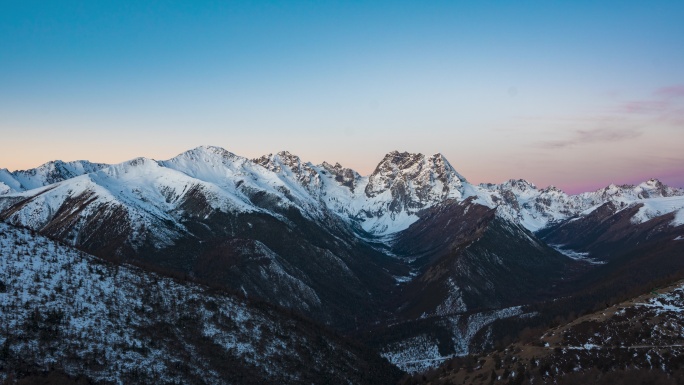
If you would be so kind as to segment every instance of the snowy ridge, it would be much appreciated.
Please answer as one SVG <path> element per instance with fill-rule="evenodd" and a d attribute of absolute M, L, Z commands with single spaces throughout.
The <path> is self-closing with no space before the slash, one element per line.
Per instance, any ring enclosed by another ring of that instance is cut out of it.
<path fill-rule="evenodd" d="M 648 202 L 652 202 L 659 208 L 649 213 L 662 215 L 678 210 L 678 204 L 665 204 L 657 203 L 659 198 L 677 197 L 684 197 L 684 190 L 663 185 L 660 181 L 652 179 L 637 185 L 628 185 L 618 186 L 612 184 L 605 188 L 592 192 L 587 192 L 575 195 L 569 195 L 552 186 L 540 190 L 532 184 L 523 180 L 511 180 L 500 185 L 490 184 L 483 184 L 479 186 L 491 193 L 490 200 L 497 205 L 499 214 L 504 217 L 518 222 L 531 231 L 537 231 L 551 223 L 564 220 L 581 215 L 586 215 L 603 204 L 611 202 L 623 209 L 635 204 L 643 203 L 650 207 Z M 640 219 L 636 218 L 634 223 L 640 223 Z M 673 203 L 678 200 L 674 198 Z"/>
<path fill-rule="evenodd" d="M 671 223 L 673 226 L 684 225 L 684 196 L 674 196 L 672 197 L 668 197 L 645 199 L 633 204 L 640 204 L 641 206 L 639 210 L 632 219 L 632 223 L 642 223 L 653 218 L 669 213 L 675 213 L 675 218 Z"/>
<path fill-rule="evenodd" d="M 255 206 L 251 197 L 258 193 L 265 193 L 275 198 L 281 208 L 295 207 L 307 203 L 311 203 L 311 199 L 305 194 L 293 194 L 292 191 L 300 192 L 301 187 L 289 180 L 284 180 L 275 173 L 263 168 L 246 158 L 238 156 L 219 147 L 207 146 L 202 146 L 181 154 L 169 160 L 158 162 L 162 166 L 175 170 L 198 180 L 210 183 L 220 188 L 240 200 L 247 206 Z"/>
<path fill-rule="evenodd" d="M 74 245 L 79 244 L 86 228 L 92 224 L 89 219 L 110 215 L 115 216 L 129 224 L 132 230 L 129 240 L 134 248 L 149 234 L 158 247 L 172 245 L 174 239 L 187 230 L 177 221 L 184 213 L 181 205 L 192 196 L 201 197 L 208 203 L 208 210 L 247 211 L 252 207 L 232 194 L 210 183 L 199 181 L 175 170 L 160 166 L 155 160 L 139 158 L 133 160 L 101 169 L 93 173 L 79 176 L 45 187 L 18 193 L 5 195 L 0 202 L 0 209 L 6 209 L 5 218 L 8 222 L 38 230 L 57 225 L 72 232 L 67 237 Z M 9 207 L 20 200 L 20 207 Z M 120 218 L 119 213 L 125 213 L 125 218 Z M 176 224 L 169 228 L 168 223 Z"/>
<path fill-rule="evenodd" d="M 0 169 L 0 195 L 1 195 L 13 192 L 21 191 L 21 185 L 19 181 L 17 181 L 13 174 L 6 169 Z"/>
<path fill-rule="evenodd" d="M 64 162 L 60 160 L 48 162 L 36 168 L 28 170 L 19 170 L 14 172 L 10 172 L 6 169 L 0 169 L 0 195 L 9 193 L 29 190 L 45 186 L 86 174 L 95 172 L 108 166 L 107 164 L 93 163 L 83 160 Z"/>
<path fill-rule="evenodd" d="M 635 186 L 611 186 L 592 192 L 570 195 L 552 186 L 542 189 L 524 180 L 513 180 L 500 184 L 471 185 L 440 153 L 432 156 L 394 151 L 387 154 L 369 177 L 337 164 L 313 165 L 286 151 L 249 160 L 218 147 L 201 146 L 164 161 L 141 158 L 111 166 L 84 161 L 68 162 L 49 162 L 36 169 L 11 173 L 0 168 L 0 210 L 5 210 L 23 200 L 31 200 L 7 216 L 11 222 L 40 229 L 50 221 L 66 201 L 78 199 L 96 207 L 120 208 L 126 211 L 130 222 L 140 224 L 137 234 L 161 221 L 175 223 L 175 230 L 157 237 L 159 245 L 168 245 L 175 237 L 172 233 L 185 231 L 180 221 L 183 215 L 210 215 L 212 211 L 233 212 L 258 211 L 283 219 L 283 214 L 292 209 L 298 210 L 304 217 L 315 220 L 326 218 L 331 213 L 375 236 L 385 236 L 404 230 L 418 220 L 421 211 L 449 200 L 461 201 L 473 196 L 476 203 L 497 209 L 498 215 L 521 224 L 529 230 L 536 231 L 553 223 L 582 215 L 607 202 L 615 202 L 621 207 L 662 198 L 684 196 L 684 190 L 669 187 L 656 180 L 650 180 Z M 664 214 L 682 209 L 678 203 L 667 204 L 654 202 L 652 206 L 647 204 L 635 222 L 659 213 Z M 199 213 L 184 210 L 190 200 L 206 202 L 206 207 Z M 43 197 L 45 186 L 50 186 L 52 192 Z M 93 216 L 98 209 L 94 208 L 83 213 Z M 677 218 L 684 216 L 678 211 Z"/>

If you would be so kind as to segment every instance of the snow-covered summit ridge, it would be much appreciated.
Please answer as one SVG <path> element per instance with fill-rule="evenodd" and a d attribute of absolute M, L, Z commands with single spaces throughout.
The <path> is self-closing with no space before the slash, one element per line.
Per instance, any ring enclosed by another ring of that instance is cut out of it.
<path fill-rule="evenodd" d="M 54 213 L 67 198 L 74 199 L 87 193 L 103 204 L 120 206 L 137 213 L 131 220 L 147 217 L 146 224 L 160 220 L 177 220 L 184 212 L 184 203 L 199 196 L 206 200 L 211 210 L 231 212 L 240 211 L 259 211 L 276 216 L 294 207 L 309 219 L 324 218 L 329 212 L 361 227 L 371 234 L 386 235 L 405 229 L 417 220 L 421 211 L 449 200 L 460 201 L 473 196 L 476 202 L 497 209 L 498 214 L 535 231 L 555 222 L 577 216 L 607 202 L 616 202 L 622 208 L 648 199 L 684 196 L 684 190 L 670 187 L 654 179 L 635 185 L 611 185 L 593 192 L 570 195 L 552 186 L 540 189 L 529 181 L 512 179 L 501 184 L 471 184 L 439 153 L 431 156 L 415 153 L 393 151 L 385 155 L 371 175 L 363 176 L 339 163 L 314 165 L 287 151 L 262 156 L 251 160 L 215 146 L 198 146 L 164 162 L 142 157 L 114 165 L 78 161 L 72 162 L 51 161 L 35 169 L 12 172 L 0 170 L 0 211 L 22 199 L 42 194 L 44 186 L 53 186 L 49 201 L 42 198 L 11 215 L 28 215 L 29 206 L 33 211 L 30 215 L 35 223 L 49 221 L 49 213 Z M 663 211 L 659 209 L 643 215 L 649 216 Z M 50 207 L 45 213 L 40 204 Z"/>
<path fill-rule="evenodd" d="M 668 197 L 660 197 L 647 199 L 634 203 L 640 205 L 640 209 L 632 218 L 632 223 L 642 223 L 659 216 L 670 213 L 674 213 L 674 219 L 670 224 L 674 226 L 684 225 L 684 196 L 670 196 Z"/>
<path fill-rule="evenodd" d="M 518 221 L 530 230 L 535 231 L 545 227 L 550 223 L 567 219 L 575 216 L 587 214 L 597 207 L 609 202 L 616 203 L 618 207 L 625 208 L 654 199 L 661 198 L 684 196 L 684 189 L 670 187 L 655 179 L 651 179 L 637 185 L 619 185 L 612 184 L 596 191 L 570 195 L 553 186 L 542 189 L 538 189 L 534 184 L 524 180 L 510 180 L 501 184 L 481 184 L 480 187 L 491 193 L 492 202 L 497 206 L 500 214 L 510 219 Z M 661 210 L 661 214 L 667 214 Z"/>
<path fill-rule="evenodd" d="M 614 201 L 632 201 L 640 199 L 657 198 L 676 196 L 680 196 L 684 195 L 684 189 L 671 187 L 664 185 L 661 181 L 652 178 L 637 185 L 618 185 L 612 184 L 604 188 L 588 193 L 583 193 L 578 195 L 585 197 L 590 197 L 594 199 L 598 199 Z"/>
<path fill-rule="evenodd" d="M 95 172 L 110 165 L 99 163 L 93 163 L 85 160 L 81 160 L 66 162 L 60 160 L 56 160 L 42 164 L 36 168 L 11 172 L 6 169 L 0 169 L 0 194 L 4 194 L 29 190 L 45 186 L 86 174 Z"/>

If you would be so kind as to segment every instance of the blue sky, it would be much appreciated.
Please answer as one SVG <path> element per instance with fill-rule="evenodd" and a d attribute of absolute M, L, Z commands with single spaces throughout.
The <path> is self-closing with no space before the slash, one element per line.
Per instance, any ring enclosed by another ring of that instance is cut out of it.
<path fill-rule="evenodd" d="M 673 185 L 684 186 L 684 1 L 479 1 L 271 2 L 175 1 L 0 1 L 0 167 L 17 169 L 33 167 L 52 159 L 118 162 L 137 156 L 165 159 L 199 144 L 217 145 L 247 157 L 286 149 L 312 162 L 335 161 L 369 174 L 385 152 L 396 149 L 429 154 L 441 152 L 472 182 L 500 182 L 509 178 L 526 178 L 541 186 L 553 184 L 573 192 L 616 183 L 633 183 L 653 176 Z"/>

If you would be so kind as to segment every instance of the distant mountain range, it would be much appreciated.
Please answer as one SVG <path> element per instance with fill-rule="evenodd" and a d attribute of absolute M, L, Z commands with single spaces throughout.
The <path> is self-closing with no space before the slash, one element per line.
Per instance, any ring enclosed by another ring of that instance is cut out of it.
<path fill-rule="evenodd" d="M 418 219 L 417 212 L 451 199 L 459 201 L 475 196 L 477 203 L 498 209 L 500 215 L 518 222 L 531 231 L 539 230 L 550 223 L 570 218 L 607 202 L 618 202 L 622 207 L 644 203 L 646 199 L 684 197 L 684 189 L 668 187 L 653 179 L 637 185 L 611 185 L 593 192 L 569 195 L 552 186 L 541 190 L 526 180 L 511 180 L 502 184 L 469 184 L 440 153 L 429 157 L 419 154 L 392 152 L 385 156 L 370 176 L 365 177 L 339 164 L 313 165 L 286 151 L 249 160 L 217 147 L 201 146 L 164 161 L 141 158 L 114 165 L 77 161 L 70 162 L 52 161 L 31 170 L 10 172 L 0 168 L 0 194 L 14 197 L 18 193 L 39 189 L 23 196 L 37 196 L 47 186 L 66 188 L 72 196 L 80 196 L 85 191 L 108 196 L 112 204 L 125 207 L 139 200 L 142 193 L 150 193 L 148 203 L 139 208 L 143 211 L 154 211 L 153 206 L 167 212 L 174 210 L 174 202 L 183 199 L 191 187 L 208 194 L 213 208 L 227 212 L 239 210 L 275 212 L 254 202 L 254 194 L 264 194 L 279 199 L 279 204 L 295 208 L 314 217 L 326 209 L 345 220 L 361 226 L 363 230 L 373 235 L 391 234 L 405 229 Z M 660 213 L 682 210 L 680 199 L 651 201 L 640 215 L 642 221 Z M 137 187 L 116 190 L 120 185 Z"/>
<path fill-rule="evenodd" d="M 684 191 L 651 179 L 638 185 L 611 186 L 592 192 L 569 195 L 553 187 L 541 189 L 522 179 L 498 184 L 471 184 L 440 154 L 429 156 L 394 151 L 385 156 L 369 177 L 337 164 L 311 164 L 286 151 L 249 160 L 217 147 L 201 146 L 164 161 L 140 158 L 114 165 L 55 161 L 27 171 L 0 170 L 0 220 L 12 228 L 25 228 L 118 265 L 134 264 L 146 271 L 216 288 L 290 310 L 360 340 L 403 370 L 420 370 L 437 365 L 450 357 L 490 348 L 513 329 L 558 313 L 559 298 L 572 298 L 566 309 L 591 306 L 614 296 L 617 290 L 662 280 L 684 269 L 684 262 L 674 257 L 684 252 Z"/>

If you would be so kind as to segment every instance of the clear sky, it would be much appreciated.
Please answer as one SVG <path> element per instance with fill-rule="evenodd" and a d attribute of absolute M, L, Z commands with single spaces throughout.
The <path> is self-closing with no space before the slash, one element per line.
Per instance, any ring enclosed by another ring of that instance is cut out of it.
<path fill-rule="evenodd" d="M 500 182 L 512 178 L 526 178 L 541 187 L 552 184 L 574 193 L 616 183 L 635 183 L 655 176 L 668 184 L 684 187 L 684 1 L 331 1 L 262 1 L 0 0 L 0 168 L 27 169 L 53 159 L 117 163 L 140 155 L 163 160 L 201 144 L 217 145 L 249 158 L 286 149 L 311 162 L 337 162 L 368 175 L 386 152 L 396 150 L 430 154 L 441 152 L 471 182 Z"/>

